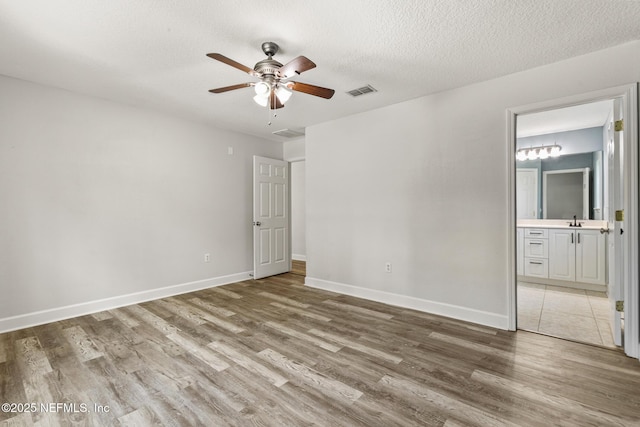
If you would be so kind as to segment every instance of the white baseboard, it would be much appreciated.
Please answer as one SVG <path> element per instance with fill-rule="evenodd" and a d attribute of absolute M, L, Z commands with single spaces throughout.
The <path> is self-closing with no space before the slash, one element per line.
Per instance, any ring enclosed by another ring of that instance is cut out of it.
<path fill-rule="evenodd" d="M 16 330 L 85 315 L 96 313 L 102 311 L 153 300 L 223 285 L 251 279 L 251 271 L 206 279 L 155 289 L 71 305 L 24 314 L 0 319 L 0 333 Z"/>
<path fill-rule="evenodd" d="M 306 261 L 306 255 L 296 254 L 292 254 L 292 260 L 303 261 L 307 262 Z"/>
<path fill-rule="evenodd" d="M 575 282 L 559 280 L 540 278 L 529 276 L 525 276 L 517 275 L 517 282 L 522 282 L 562 287 L 578 289 L 599 292 L 607 292 L 607 285 L 592 284 L 580 282 Z"/>
<path fill-rule="evenodd" d="M 500 329 L 508 330 L 508 318 L 507 316 L 444 303 L 436 302 L 408 296 L 354 286 L 310 277 L 306 276 L 305 285 L 311 287 L 353 296 L 387 304 L 402 307 L 470 322 Z"/>

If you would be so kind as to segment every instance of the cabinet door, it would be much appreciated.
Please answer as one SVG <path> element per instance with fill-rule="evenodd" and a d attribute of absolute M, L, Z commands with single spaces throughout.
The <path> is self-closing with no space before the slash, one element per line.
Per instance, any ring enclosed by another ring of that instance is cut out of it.
<path fill-rule="evenodd" d="M 575 242 L 576 238 L 574 230 L 556 229 L 550 229 L 548 233 L 549 239 L 549 248 L 548 250 L 549 260 L 548 264 L 549 268 L 549 278 L 558 280 L 575 281 L 576 277 L 576 261 Z"/>
<path fill-rule="evenodd" d="M 576 234 L 576 281 L 595 284 L 605 284 L 605 235 L 596 230 L 582 230 L 573 232 Z"/>

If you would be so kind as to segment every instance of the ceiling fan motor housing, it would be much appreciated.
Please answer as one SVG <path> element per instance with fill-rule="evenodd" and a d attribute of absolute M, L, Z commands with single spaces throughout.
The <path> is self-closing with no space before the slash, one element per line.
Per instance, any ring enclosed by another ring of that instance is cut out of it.
<path fill-rule="evenodd" d="M 262 75 L 275 75 L 278 70 L 282 67 L 281 63 L 273 59 L 269 58 L 270 59 L 265 59 L 255 64 L 254 70 L 258 73 Z"/>

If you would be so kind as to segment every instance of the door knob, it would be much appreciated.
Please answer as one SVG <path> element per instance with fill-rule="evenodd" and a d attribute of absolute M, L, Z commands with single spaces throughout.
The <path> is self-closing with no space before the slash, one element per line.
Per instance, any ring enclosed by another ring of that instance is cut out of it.
<path fill-rule="evenodd" d="M 253 225 L 257 226 L 261 226 L 262 225 L 261 222 L 258 221 L 253 223 L 255 224 Z"/>

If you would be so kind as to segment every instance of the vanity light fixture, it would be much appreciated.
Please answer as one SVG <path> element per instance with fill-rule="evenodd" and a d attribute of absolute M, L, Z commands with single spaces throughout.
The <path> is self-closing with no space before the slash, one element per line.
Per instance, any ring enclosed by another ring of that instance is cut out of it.
<path fill-rule="evenodd" d="M 520 161 L 541 159 L 545 159 L 549 157 L 557 157 L 560 155 L 561 147 L 557 144 L 554 143 L 553 145 L 545 146 L 538 146 L 526 148 L 519 149 L 516 154 L 516 159 Z"/>

